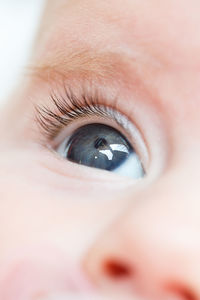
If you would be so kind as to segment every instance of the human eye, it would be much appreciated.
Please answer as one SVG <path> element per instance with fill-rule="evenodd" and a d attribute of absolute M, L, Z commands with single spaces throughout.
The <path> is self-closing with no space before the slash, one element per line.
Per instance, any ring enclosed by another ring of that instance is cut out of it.
<path fill-rule="evenodd" d="M 97 92 L 93 93 L 83 89 L 82 93 L 76 94 L 70 89 L 65 88 L 64 94 L 60 95 L 55 93 L 50 96 L 55 108 L 41 107 L 37 107 L 37 118 L 51 148 L 61 157 L 69 161 L 83 166 L 95 168 L 102 170 L 113 172 L 119 175 L 131 178 L 135 180 L 142 178 L 147 174 L 147 163 L 148 151 L 141 133 L 129 118 L 119 111 L 116 99 L 112 104 L 107 102 L 104 97 L 98 94 Z"/>

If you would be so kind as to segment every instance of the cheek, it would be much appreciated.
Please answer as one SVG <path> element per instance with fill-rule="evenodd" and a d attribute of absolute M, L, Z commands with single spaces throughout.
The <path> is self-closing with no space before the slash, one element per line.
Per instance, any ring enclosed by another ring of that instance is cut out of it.
<path fill-rule="evenodd" d="M 36 159 L 36 153 L 27 154 L 26 151 L 19 150 L 1 157 L 1 162 L 0 176 L 1 180 L 0 223 L 0 238 L 1 242 L 0 257 L 0 299 L 13 300 L 25 300 L 34 297 L 44 296 L 46 292 L 63 291 L 74 289 L 83 290 L 89 288 L 82 277 L 82 267 L 89 248 L 110 225 L 125 208 L 124 192 L 118 201 L 119 192 L 107 193 L 102 179 L 101 194 L 98 187 L 98 197 L 93 193 L 86 197 L 82 189 L 77 190 L 75 182 L 79 182 L 76 175 L 74 181 L 64 173 L 61 181 L 66 183 L 67 188 L 59 189 L 59 174 L 47 168 L 41 167 L 39 162 L 44 161 L 40 155 L 40 160 Z M 91 182 L 86 181 L 81 184 L 91 187 Z M 70 189 L 69 181 L 75 183 Z"/>
<path fill-rule="evenodd" d="M 91 286 L 86 281 L 83 276 L 81 269 L 73 262 L 66 258 L 65 253 L 58 249 L 47 244 L 41 244 L 40 246 L 21 248 L 17 249 L 14 256 L 7 263 L 1 264 L 0 283 L 0 295 L 1 299 L 13 300 L 38 299 L 46 296 L 50 293 L 54 293 L 57 291 L 61 292 L 76 291 L 87 291 L 91 290 Z"/>
<path fill-rule="evenodd" d="M 125 205 L 123 200 L 116 200 L 115 195 L 107 195 L 106 191 L 97 198 L 93 195 L 85 197 L 82 189 L 77 189 L 73 180 L 73 188 L 65 188 L 61 190 L 56 186 L 59 180 L 57 179 L 58 175 L 49 170 L 39 169 L 37 160 L 32 158 L 35 156 L 27 156 L 25 152 L 20 151 L 20 155 L 13 153 L 9 156 L 3 157 L 1 166 L 0 175 L 2 179 L 1 191 L 0 214 L 0 238 L 1 242 L 0 261 L 9 261 L 15 254 L 16 249 L 25 248 L 29 245 L 38 247 L 42 244 L 50 244 L 62 250 L 68 258 L 72 261 L 78 262 L 89 247 L 91 243 L 121 211 Z M 66 186 L 70 185 L 68 177 L 63 176 L 61 181 L 66 182 Z M 90 184 L 85 181 L 86 186 Z M 52 181 L 52 185 L 48 183 Z"/>

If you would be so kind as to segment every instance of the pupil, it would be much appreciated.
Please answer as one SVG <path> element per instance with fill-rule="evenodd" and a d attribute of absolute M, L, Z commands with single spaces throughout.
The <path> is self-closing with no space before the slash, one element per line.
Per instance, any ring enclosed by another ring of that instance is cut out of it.
<path fill-rule="evenodd" d="M 108 145 L 108 144 L 105 138 L 99 138 L 95 141 L 94 146 L 96 149 L 101 149 L 106 148 L 104 147 Z"/>

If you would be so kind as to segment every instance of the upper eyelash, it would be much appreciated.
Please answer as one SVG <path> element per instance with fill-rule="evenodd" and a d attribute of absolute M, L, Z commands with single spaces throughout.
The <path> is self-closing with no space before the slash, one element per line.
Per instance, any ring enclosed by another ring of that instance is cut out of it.
<path fill-rule="evenodd" d="M 62 128 L 69 125 L 72 121 L 77 119 L 81 117 L 92 116 L 96 115 L 96 116 L 112 118 L 114 120 L 121 126 L 122 126 L 120 114 L 117 109 L 117 101 L 114 99 L 112 108 L 102 104 L 102 98 L 97 92 L 89 94 L 85 89 L 78 98 L 72 90 L 65 87 L 65 96 L 59 95 L 59 96 L 54 93 L 50 93 L 51 100 L 54 105 L 53 109 L 46 106 L 36 106 L 36 120 L 43 132 L 48 140 L 52 140 L 58 135 Z"/>

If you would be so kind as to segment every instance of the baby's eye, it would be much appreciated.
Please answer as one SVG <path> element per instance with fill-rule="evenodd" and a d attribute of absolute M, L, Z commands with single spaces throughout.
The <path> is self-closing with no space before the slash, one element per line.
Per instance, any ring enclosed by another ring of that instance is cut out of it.
<path fill-rule="evenodd" d="M 115 172 L 123 176 L 127 176 L 136 179 L 143 177 L 145 172 L 140 159 L 134 148 L 124 135 L 114 128 L 105 124 L 97 123 L 92 123 L 80 127 L 73 132 L 72 135 L 65 138 L 57 148 L 57 152 L 63 157 L 75 163 L 91 167 Z"/>

